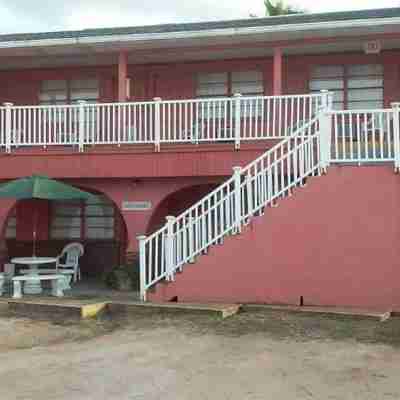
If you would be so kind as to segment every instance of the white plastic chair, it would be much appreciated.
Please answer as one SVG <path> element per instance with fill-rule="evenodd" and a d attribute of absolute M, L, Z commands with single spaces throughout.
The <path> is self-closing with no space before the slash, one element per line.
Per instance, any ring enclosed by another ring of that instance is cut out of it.
<path fill-rule="evenodd" d="M 61 273 L 67 275 L 73 275 L 74 283 L 81 279 L 81 275 L 79 265 L 79 259 L 84 253 L 84 248 L 82 244 L 78 243 L 71 243 L 64 247 L 64 248 L 59 256 L 57 257 L 56 270 L 57 273 Z"/>

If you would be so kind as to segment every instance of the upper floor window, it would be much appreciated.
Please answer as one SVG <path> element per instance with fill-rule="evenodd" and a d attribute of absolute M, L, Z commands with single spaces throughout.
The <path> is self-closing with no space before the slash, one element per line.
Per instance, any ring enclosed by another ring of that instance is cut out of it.
<path fill-rule="evenodd" d="M 368 64 L 364 65 L 354 65 L 342 66 L 338 65 L 334 66 L 318 66 L 313 68 L 310 81 L 310 92 L 317 92 L 323 89 L 328 90 L 334 93 L 334 103 L 333 105 L 335 109 L 370 109 L 383 107 L 384 100 L 383 93 L 384 80 L 383 77 L 383 66 L 378 64 Z"/>
<path fill-rule="evenodd" d="M 228 96 L 229 92 L 228 77 L 228 73 L 208 73 L 204 74 L 199 74 L 197 84 L 197 97 L 207 97 Z"/>
<path fill-rule="evenodd" d="M 197 97 L 218 97 L 231 96 L 236 93 L 249 96 L 254 95 L 264 95 L 263 75 L 261 71 L 255 71 L 245 71 L 214 73 L 199 73 L 197 79 L 197 89 L 196 93 Z"/>
<path fill-rule="evenodd" d="M 97 79 L 78 79 L 74 80 L 47 80 L 42 82 L 39 97 L 40 104 L 45 105 L 75 104 L 79 101 L 84 100 L 90 103 L 97 103 L 99 96 L 99 83 Z"/>
<path fill-rule="evenodd" d="M 254 96 L 258 95 L 262 96 L 264 94 L 263 75 L 261 71 L 243 71 L 239 72 L 231 72 L 231 94 L 239 93 L 249 96 L 254 95 Z"/>

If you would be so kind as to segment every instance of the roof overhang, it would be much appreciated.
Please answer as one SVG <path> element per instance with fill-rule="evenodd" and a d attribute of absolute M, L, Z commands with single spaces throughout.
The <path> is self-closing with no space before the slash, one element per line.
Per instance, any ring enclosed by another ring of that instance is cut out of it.
<path fill-rule="evenodd" d="M 336 51 L 338 42 L 349 51 L 362 51 L 362 43 L 369 38 L 387 38 L 385 48 L 400 48 L 400 17 L 384 18 L 321 22 L 267 26 L 244 27 L 136 34 L 119 34 L 96 36 L 79 35 L 67 38 L 47 38 L 43 39 L 0 41 L 0 57 L 7 57 L 0 69 L 11 68 L 18 58 L 33 58 L 53 59 L 54 65 L 70 58 L 70 64 L 111 64 L 116 62 L 115 54 L 120 51 L 127 51 L 131 54 L 130 62 L 141 64 L 152 62 L 170 62 L 169 57 L 177 61 L 176 53 L 180 54 L 179 59 L 192 60 L 225 57 L 243 57 L 243 46 L 246 45 L 246 56 L 265 56 L 272 53 L 273 47 L 284 47 L 287 54 L 296 54 L 301 47 L 303 53 L 313 53 L 319 47 L 319 51 Z M 211 57 L 212 48 L 218 51 Z M 153 50 L 163 50 L 158 53 Z"/>

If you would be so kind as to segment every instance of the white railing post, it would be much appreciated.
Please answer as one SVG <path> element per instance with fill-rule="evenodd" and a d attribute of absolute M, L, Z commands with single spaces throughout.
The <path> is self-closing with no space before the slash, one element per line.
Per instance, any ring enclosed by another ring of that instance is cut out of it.
<path fill-rule="evenodd" d="M 189 244 L 188 242 L 189 258 L 189 263 L 193 263 L 195 262 L 195 258 L 193 257 L 194 251 L 194 223 L 192 215 L 189 215 L 188 220 L 188 227 L 189 231 L 188 234 L 188 238 Z"/>
<path fill-rule="evenodd" d="M 330 164 L 331 154 L 331 148 L 332 126 L 332 113 L 331 115 L 333 101 L 332 96 L 330 92 L 326 90 L 321 90 L 322 101 L 320 123 L 320 162 L 322 171 L 326 173 L 328 168 Z"/>
<path fill-rule="evenodd" d="M 158 152 L 160 151 L 160 139 L 161 127 L 160 108 L 162 99 L 160 97 L 156 97 L 153 99 L 155 103 L 155 112 L 154 129 L 155 147 L 155 151 Z"/>
<path fill-rule="evenodd" d="M 391 105 L 393 112 L 393 124 L 394 146 L 394 152 L 395 168 L 395 172 L 400 172 L 400 102 L 392 102 Z"/>
<path fill-rule="evenodd" d="M 234 167 L 233 166 L 234 188 L 234 216 L 235 222 L 234 220 L 235 232 L 233 233 L 240 233 L 241 231 L 241 213 L 242 208 L 241 201 L 241 179 L 242 167 L 238 166 Z"/>
<path fill-rule="evenodd" d="M 241 99 L 242 95 L 239 93 L 235 93 L 234 96 L 234 104 L 235 114 L 234 118 L 235 124 L 234 128 L 235 144 L 235 148 L 236 150 L 240 149 L 241 135 Z"/>
<path fill-rule="evenodd" d="M 142 235 L 137 237 L 137 238 L 139 242 L 139 252 L 140 284 L 140 298 L 142 301 L 146 301 L 146 263 L 145 244 L 146 236 Z"/>
<path fill-rule="evenodd" d="M 7 102 L 6 102 L 2 105 L 6 108 L 5 113 L 5 140 L 6 152 L 9 153 L 11 152 L 11 145 L 12 139 L 11 141 L 12 131 L 12 109 L 13 103 Z"/>
<path fill-rule="evenodd" d="M 248 209 L 249 217 L 252 217 L 253 215 L 253 199 L 255 199 L 255 193 L 253 193 L 253 190 L 252 177 L 249 171 L 246 177 L 247 200 L 247 205 Z M 255 186 L 257 184 L 254 184 L 254 188 Z"/>
<path fill-rule="evenodd" d="M 175 221 L 175 216 L 166 216 L 167 226 L 167 233 L 165 243 L 166 270 L 166 279 L 170 281 L 174 281 L 174 267 L 173 263 L 174 245 L 174 238 L 173 225 Z"/>
<path fill-rule="evenodd" d="M 86 102 L 85 100 L 81 100 L 77 102 L 79 107 L 78 115 L 79 119 L 78 130 L 78 146 L 79 152 L 83 152 L 84 150 L 85 136 L 86 131 L 85 126 L 85 106 Z"/>

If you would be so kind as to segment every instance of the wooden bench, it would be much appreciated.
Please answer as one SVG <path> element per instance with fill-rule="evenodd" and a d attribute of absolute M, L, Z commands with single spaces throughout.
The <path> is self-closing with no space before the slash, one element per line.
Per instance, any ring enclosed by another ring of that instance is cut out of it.
<path fill-rule="evenodd" d="M 51 275 L 39 275 L 35 276 L 29 275 L 23 276 L 19 276 L 12 278 L 13 286 L 14 290 L 13 297 L 17 299 L 22 298 L 22 283 L 32 281 L 38 281 L 50 280 L 52 287 L 52 295 L 58 297 L 64 297 L 63 289 L 65 286 L 65 275 L 59 274 L 53 274 Z"/>

